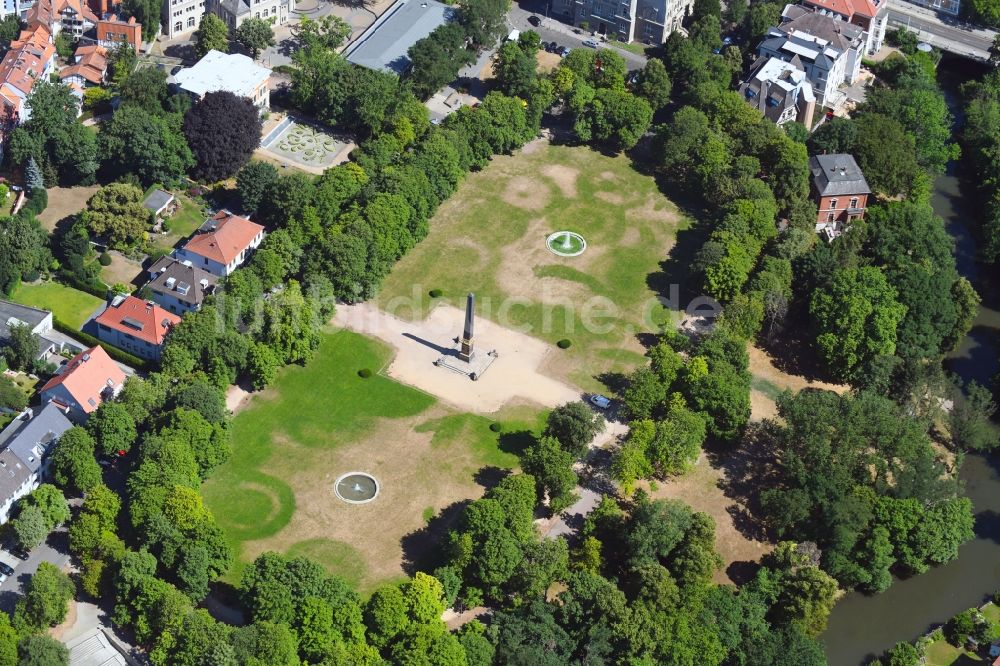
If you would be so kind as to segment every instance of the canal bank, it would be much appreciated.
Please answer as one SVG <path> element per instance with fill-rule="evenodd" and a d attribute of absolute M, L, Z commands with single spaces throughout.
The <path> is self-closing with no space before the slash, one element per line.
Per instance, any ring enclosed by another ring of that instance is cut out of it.
<path fill-rule="evenodd" d="M 827 659 L 831 666 L 860 666 L 900 641 L 912 641 L 964 609 L 979 605 L 1000 587 L 1000 456 L 969 455 L 960 471 L 968 494 L 974 505 L 976 538 L 962 547 L 956 560 L 916 577 L 895 581 L 887 592 L 873 597 L 851 592 L 839 602 L 832 612 L 827 630 L 821 637 L 826 644 Z M 986 385 L 1000 368 L 1000 307 L 997 276 L 990 275 L 989 268 L 976 263 L 975 223 L 979 216 L 970 177 L 962 171 L 963 163 L 950 163 L 948 173 L 935 179 L 932 204 L 955 240 L 957 268 L 975 286 L 983 301 L 972 329 L 946 361 L 946 367 L 966 381 L 974 379 Z M 953 114 L 958 118 L 962 107 L 957 87 L 977 76 L 980 69 L 958 58 L 944 60 L 939 69 L 939 78 Z"/>

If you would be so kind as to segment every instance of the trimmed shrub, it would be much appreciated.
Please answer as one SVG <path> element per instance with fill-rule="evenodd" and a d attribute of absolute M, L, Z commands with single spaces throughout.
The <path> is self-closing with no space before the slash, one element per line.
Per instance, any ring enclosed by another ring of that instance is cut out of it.
<path fill-rule="evenodd" d="M 100 253 L 100 255 L 98 260 L 101 266 L 107 266 L 111 265 L 112 261 L 111 256 L 106 252 Z"/>
<path fill-rule="evenodd" d="M 437 298 L 441 297 L 443 293 L 441 289 L 433 289 L 429 291 L 429 296 L 432 298 Z"/>
<path fill-rule="evenodd" d="M 571 340 L 567 339 L 561 339 L 555 344 L 561 349 L 568 349 L 572 344 Z"/>
<path fill-rule="evenodd" d="M 57 330 L 88 346 L 101 346 L 108 354 L 113 359 L 139 370 L 148 370 L 150 363 L 142 359 L 110 345 L 99 340 L 95 337 L 73 327 L 53 316 L 53 327 Z"/>
<path fill-rule="evenodd" d="M 359 370 L 357 374 L 360 378 L 365 379 L 372 377 L 372 372 L 369 368 L 364 368 Z"/>
<path fill-rule="evenodd" d="M 502 429 L 502 427 L 500 423 L 494 422 L 490 424 L 489 428 L 492 432 L 499 433 Z"/>

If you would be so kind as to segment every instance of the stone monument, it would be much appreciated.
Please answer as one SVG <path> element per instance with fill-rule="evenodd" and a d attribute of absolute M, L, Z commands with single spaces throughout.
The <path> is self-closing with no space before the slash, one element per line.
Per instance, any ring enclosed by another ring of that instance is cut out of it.
<path fill-rule="evenodd" d="M 435 361 L 435 365 L 466 375 L 474 381 L 478 380 L 498 357 L 498 353 L 494 350 L 484 353 L 477 352 L 474 347 L 474 320 L 475 298 L 473 293 L 468 293 L 467 298 L 464 326 L 461 338 L 455 338 L 456 347 L 447 351 Z"/>

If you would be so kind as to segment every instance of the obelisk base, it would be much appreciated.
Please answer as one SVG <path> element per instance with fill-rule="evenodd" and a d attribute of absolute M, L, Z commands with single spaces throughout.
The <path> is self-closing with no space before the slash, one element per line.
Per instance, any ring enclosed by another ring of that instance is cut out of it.
<path fill-rule="evenodd" d="M 474 381 L 479 379 L 499 356 L 495 350 L 485 353 L 473 351 L 467 360 L 462 357 L 462 351 L 460 347 L 452 354 L 444 354 L 435 361 L 435 365 L 467 376 Z"/>

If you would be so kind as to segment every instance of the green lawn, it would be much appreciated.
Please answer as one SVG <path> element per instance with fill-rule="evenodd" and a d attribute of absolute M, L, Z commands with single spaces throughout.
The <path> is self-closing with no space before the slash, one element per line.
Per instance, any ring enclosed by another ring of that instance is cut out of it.
<path fill-rule="evenodd" d="M 690 223 L 659 190 L 653 178 L 637 172 L 628 156 L 609 157 L 586 148 L 535 144 L 527 152 L 495 158 L 485 170 L 470 175 L 430 222 L 430 234 L 395 266 L 378 297 L 380 306 L 403 318 L 421 318 L 434 303 L 426 294 L 433 289 L 442 289 L 445 301 L 462 306 L 465 292 L 476 292 L 479 314 L 552 343 L 567 337 L 573 344 L 546 370 L 591 391 L 602 387 L 594 376 L 606 372 L 626 372 L 644 361 L 636 333 L 655 332 L 668 316 L 648 282 L 673 245 L 676 232 Z M 575 231 L 585 238 L 589 248 L 579 257 L 557 257 L 545 248 L 546 235 L 561 230 Z"/>
<path fill-rule="evenodd" d="M 54 281 L 48 281 L 35 284 L 21 284 L 14 291 L 10 299 L 18 303 L 52 311 L 55 317 L 70 326 L 80 329 L 87 318 L 104 302 L 100 298 Z"/>
<path fill-rule="evenodd" d="M 154 184 L 145 190 L 144 196 L 148 196 L 154 189 L 165 189 L 173 194 L 179 207 L 174 214 L 164 220 L 164 228 L 168 233 L 164 235 L 159 235 L 154 238 L 154 244 L 164 249 L 170 249 L 176 244 L 178 240 L 187 238 L 204 223 L 206 216 L 200 203 L 192 199 L 180 190 L 170 190 L 158 184 Z"/>
<path fill-rule="evenodd" d="M 290 366 L 282 370 L 273 386 L 258 396 L 232 420 L 233 456 L 202 486 L 205 500 L 237 552 L 239 561 L 226 579 L 236 584 L 243 566 L 263 549 L 313 556 L 327 568 L 368 592 L 380 583 L 398 577 L 398 555 L 383 544 L 348 536 L 356 526 L 339 518 L 370 510 L 385 512 L 374 538 L 389 534 L 388 541 L 398 549 L 400 538 L 423 525 L 422 511 L 428 504 L 441 503 L 441 488 L 455 482 L 457 495 L 448 502 L 463 500 L 475 470 L 489 466 L 509 468 L 517 464 L 517 456 L 489 429 L 490 419 L 456 413 L 436 403 L 433 397 L 377 373 L 365 380 L 356 373 L 361 368 L 381 369 L 389 362 L 392 351 L 380 343 L 348 331 L 326 332 L 318 351 L 305 367 Z M 373 470 L 390 492 L 363 508 L 345 506 L 333 497 L 332 480 L 349 463 Z M 395 448 L 412 433 L 430 433 L 430 452 L 412 458 Z M 538 413 L 522 409 L 512 414 L 507 431 L 537 427 Z M 306 513 L 308 524 L 293 520 L 298 510 Z M 358 511 L 329 518 L 321 512 L 347 512 Z M 412 511 L 407 504 L 411 499 L 420 506 Z M 406 487 L 403 496 L 393 495 Z"/>

